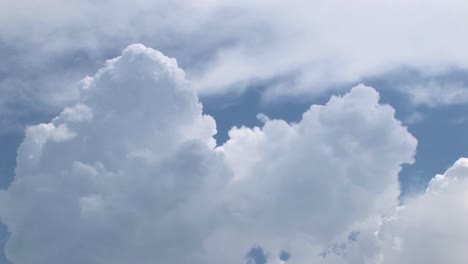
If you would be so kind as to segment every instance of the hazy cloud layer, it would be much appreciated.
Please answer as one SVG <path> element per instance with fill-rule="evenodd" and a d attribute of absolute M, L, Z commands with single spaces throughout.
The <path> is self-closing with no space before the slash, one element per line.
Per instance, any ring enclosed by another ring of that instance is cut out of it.
<path fill-rule="evenodd" d="M 18 152 L 15 180 L 8 189 L 0 192 L 0 217 L 11 233 L 6 248 L 7 255 L 14 264 L 103 263 L 221 263 L 234 264 L 245 263 L 249 250 L 260 245 L 269 263 L 415 263 L 419 262 L 438 263 L 447 258 L 450 263 L 463 263 L 462 247 L 466 244 L 464 224 L 466 184 L 466 160 L 462 159 L 443 175 L 436 176 L 426 193 L 408 202 L 403 210 L 399 205 L 398 174 L 403 163 L 412 163 L 417 141 L 395 117 L 393 107 L 379 103 L 379 94 L 372 88 L 361 85 L 353 88 L 345 95 L 331 98 L 325 105 L 313 105 L 298 123 L 293 124 L 260 116 L 264 123 L 262 127 L 231 129 L 229 141 L 217 148 L 213 136 L 216 132 L 215 120 L 204 114 L 196 93 L 175 61 L 159 52 L 136 43 L 126 48 L 119 57 L 108 61 L 94 76 L 83 79 L 80 83 L 77 102 L 67 107 L 50 122 L 29 127 Z M 454 214 L 448 226 L 444 219 L 448 214 Z M 290 254 L 285 261 L 282 251 Z"/>

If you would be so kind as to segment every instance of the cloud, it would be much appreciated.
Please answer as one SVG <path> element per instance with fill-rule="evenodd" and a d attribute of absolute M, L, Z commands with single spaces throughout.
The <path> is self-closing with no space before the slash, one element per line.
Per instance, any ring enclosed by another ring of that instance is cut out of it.
<path fill-rule="evenodd" d="M 466 262 L 466 249 L 468 245 L 466 221 L 468 221 L 468 206 L 467 202 L 468 188 L 468 159 L 462 157 L 442 175 L 436 175 L 431 181 L 425 193 L 410 200 L 393 216 L 386 221 L 379 235 L 384 242 L 383 263 L 448 263 L 461 264 Z"/>
<path fill-rule="evenodd" d="M 50 122 L 29 127 L 18 152 L 15 180 L 8 189 L 0 192 L 0 216 L 11 234 L 6 246 L 6 254 L 14 264 L 41 263 L 150 263 L 244 263 L 250 249 L 258 245 L 270 263 L 284 263 L 283 250 L 298 264 L 323 261 L 327 263 L 362 263 L 375 257 L 375 245 L 361 246 L 373 239 L 372 233 L 380 227 L 382 215 L 398 206 L 398 174 L 403 163 L 412 163 L 417 141 L 394 116 L 393 107 L 379 103 L 379 94 L 372 88 L 361 85 L 342 96 L 333 96 L 326 105 L 312 105 L 298 123 L 291 124 L 281 120 L 263 118 L 263 127 L 231 129 L 229 141 L 216 148 L 213 136 L 217 131 L 214 119 L 204 114 L 196 93 L 175 60 L 140 44 L 127 46 L 119 57 L 110 60 L 93 76 L 82 80 L 77 103 L 66 108 Z M 334 247 L 340 247 L 340 254 L 331 254 L 324 259 L 319 253 Z M 357 254 L 351 254 L 359 246 L 363 249 Z"/>
<path fill-rule="evenodd" d="M 218 185 L 228 180 L 229 173 L 223 164 L 220 155 L 213 151 L 214 143 L 215 124 L 212 118 L 202 114 L 202 108 L 194 91 L 188 88 L 183 73 L 174 60 L 141 45 L 132 45 L 125 49 L 120 57 L 109 61 L 89 82 L 88 90 L 82 90 L 80 102 L 74 106 L 66 109 L 50 123 L 37 125 L 27 129 L 25 138 L 19 149 L 15 179 L 7 191 L 2 191 L 0 201 L 0 215 L 11 234 L 6 247 L 7 256 L 14 263 L 128 263 L 132 262 L 151 263 L 158 259 L 180 263 L 189 263 L 200 244 L 200 237 L 205 237 L 218 202 L 211 197 L 217 195 Z"/>
<path fill-rule="evenodd" d="M 395 117 L 393 107 L 379 103 L 379 94 L 372 88 L 360 85 L 341 96 L 334 96 L 324 105 L 312 105 L 297 124 L 262 116 L 263 126 L 233 128 L 226 143 L 216 148 L 213 136 L 217 130 L 214 119 L 204 114 L 196 93 L 175 61 L 159 52 L 136 43 L 126 48 L 119 57 L 111 60 L 92 77 L 85 78 L 81 84 L 78 102 L 66 108 L 50 122 L 29 127 L 18 152 L 15 180 L 9 188 L 0 192 L 0 216 L 11 234 L 6 247 L 7 256 L 16 264 L 29 263 L 130 263 L 136 260 L 140 263 L 168 262 L 185 263 L 245 263 L 259 257 L 268 263 L 284 263 L 290 260 L 296 263 L 465 263 L 466 233 L 468 159 L 462 158 L 443 174 L 434 176 L 425 193 L 407 199 L 400 207 L 398 176 L 402 163 L 412 163 L 417 141 Z M 261 255 L 255 255 L 250 249 L 261 249 Z"/>
<path fill-rule="evenodd" d="M 416 141 L 394 117 L 394 110 L 390 106 L 379 104 L 379 95 L 374 89 L 360 85 L 353 88 L 349 93 L 341 97 L 332 97 L 326 105 L 313 105 L 303 116 L 302 120 L 296 124 L 289 124 L 282 120 L 266 120 L 262 128 L 235 128 L 230 131 L 230 138 L 220 149 L 224 152 L 227 162 L 234 171 L 234 178 L 229 189 L 230 206 L 241 222 L 249 223 L 244 231 L 267 250 L 273 250 L 271 255 L 276 255 L 283 249 L 289 250 L 294 257 L 294 263 L 308 263 L 321 260 L 320 253 L 337 242 L 360 230 L 373 226 L 377 229 L 380 217 L 397 206 L 399 193 L 398 174 L 403 163 L 412 163 Z"/>
<path fill-rule="evenodd" d="M 214 119 L 204 114 L 196 93 L 175 60 L 139 43 L 126 48 L 119 57 L 108 61 L 95 75 L 82 80 L 77 102 L 67 107 L 50 122 L 29 127 L 18 151 L 15 179 L 9 188 L 0 192 L 0 219 L 6 224 L 11 235 L 7 242 L 6 254 L 14 264 L 33 263 L 128 263 L 132 262 L 221 263 L 233 264 L 259 260 L 269 263 L 340 263 L 465 263 L 466 233 L 468 159 L 462 158 L 443 174 L 434 176 L 425 193 L 407 199 L 403 206 L 399 205 L 398 174 L 403 163 L 412 163 L 417 141 L 394 116 L 394 108 L 379 102 L 379 94 L 372 88 L 360 85 L 341 96 L 334 96 L 324 105 L 312 105 L 297 124 L 262 116 L 263 126 L 233 128 L 226 143 L 216 148 L 213 136 L 217 130 Z M 261 248 L 261 255 L 252 253 Z"/>
<path fill-rule="evenodd" d="M 441 2 L 414 1 L 410 3 L 400 0 L 380 4 L 367 0 L 349 2 L 337 1 L 221 1 L 196 0 L 172 1 L 84 1 L 78 0 L 66 1 L 47 0 L 43 1 L 13 2 L 8 0 L 0 4 L 0 23 L 5 26 L 0 29 L 0 54 L 4 67 L 0 67 L 0 110 L 3 130 L 21 130 L 23 126 L 43 121 L 77 99 L 77 91 L 72 85 L 84 75 L 90 74 L 101 67 L 100 63 L 106 58 L 115 56 L 130 43 L 142 42 L 177 58 L 200 93 L 207 94 L 246 89 L 260 82 L 268 87 L 266 97 L 276 99 L 281 95 L 316 94 L 343 84 L 356 83 L 368 76 L 380 76 L 389 71 L 403 67 L 415 68 L 431 75 L 456 67 L 466 69 L 468 39 L 461 30 L 467 22 L 467 7 L 465 1 L 452 0 Z"/>
<path fill-rule="evenodd" d="M 468 90 L 464 82 L 449 81 L 444 82 L 430 81 L 426 83 L 420 83 L 413 85 L 409 85 L 401 87 L 401 89 L 404 93 L 408 94 L 411 101 L 414 105 L 419 106 L 423 106 L 434 107 L 440 106 L 461 105 L 468 103 Z"/>

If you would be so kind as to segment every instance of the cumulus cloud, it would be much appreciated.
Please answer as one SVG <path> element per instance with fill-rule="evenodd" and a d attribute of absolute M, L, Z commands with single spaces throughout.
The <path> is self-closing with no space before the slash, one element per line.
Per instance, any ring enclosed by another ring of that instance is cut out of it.
<path fill-rule="evenodd" d="M 216 148 L 213 136 L 216 132 L 215 120 L 204 114 L 196 93 L 174 60 L 138 43 L 126 48 L 119 57 L 111 60 L 93 76 L 82 81 L 77 103 L 66 108 L 50 122 L 29 127 L 18 152 L 15 180 L 8 189 L 0 192 L 0 216 L 11 234 L 6 246 L 6 255 L 15 264 L 38 263 L 167 263 L 245 263 L 250 249 L 260 248 L 269 263 L 321 263 L 375 263 L 377 247 L 373 233 L 381 226 L 381 216 L 398 207 L 398 174 L 403 163 L 412 163 L 417 141 L 394 116 L 393 107 L 379 103 L 379 94 L 372 88 L 359 85 L 343 96 L 332 97 L 326 105 L 312 105 L 297 124 L 265 117 L 263 127 L 231 129 L 229 141 Z M 324 258 L 322 252 L 333 252 Z"/>
<path fill-rule="evenodd" d="M 379 217 L 398 205 L 397 198 L 399 194 L 398 175 L 402 163 L 411 163 L 416 145 L 416 141 L 394 117 L 394 111 L 390 106 L 379 104 L 379 95 L 374 89 L 360 85 L 354 88 L 347 94 L 341 97 L 332 97 L 325 106 L 314 105 L 306 112 L 298 124 L 289 124 L 282 120 L 267 120 L 262 128 L 235 128 L 230 131 L 230 139 L 220 148 L 226 156 L 226 160 L 234 172 L 234 178 L 229 189 L 230 206 L 236 215 L 248 224 L 246 232 L 267 249 L 273 249 L 277 252 L 294 244 L 295 250 L 291 250 L 295 263 L 305 263 L 319 260 L 322 251 L 353 233 L 379 223 Z"/>
<path fill-rule="evenodd" d="M 25 139 L 18 150 L 17 166 L 15 178 L 8 190 L 1 193 L 0 212 L 2 221 L 7 224 L 11 234 L 6 247 L 7 256 L 14 263 L 129 263 L 133 262 L 152 263 L 159 260 L 189 263 L 200 244 L 200 237 L 205 237 L 213 217 L 211 212 L 217 207 L 218 185 L 228 179 L 229 173 L 221 161 L 221 156 L 213 151 L 214 143 L 215 124 L 212 118 L 202 114 L 202 108 L 194 91 L 188 88 L 183 73 L 174 60 L 141 45 L 133 45 L 126 48 L 119 58 L 111 60 L 89 81 L 90 87 L 82 92 L 80 103 L 66 109 L 50 123 L 27 128 Z"/>
<path fill-rule="evenodd" d="M 468 188 L 468 158 L 461 158 L 442 175 L 436 175 L 431 181 L 425 193 L 410 200 L 394 215 L 386 220 L 379 235 L 384 242 L 384 247 L 382 263 L 450 263 L 459 264 L 466 263 L 466 250 L 468 243 L 466 222 L 468 221 L 468 206 L 467 202 Z"/>

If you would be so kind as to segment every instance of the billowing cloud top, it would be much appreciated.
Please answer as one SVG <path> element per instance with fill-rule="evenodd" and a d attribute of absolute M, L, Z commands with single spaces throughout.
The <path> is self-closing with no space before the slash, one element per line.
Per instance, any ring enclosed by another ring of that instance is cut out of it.
<path fill-rule="evenodd" d="M 202 108 L 194 91 L 188 88 L 183 71 L 177 67 L 176 61 L 142 45 L 132 45 L 125 49 L 120 57 L 109 61 L 94 77 L 84 79 L 81 98 L 78 104 L 66 109 L 50 123 L 27 128 L 25 139 L 19 149 L 15 180 L 7 192 L 2 193 L 1 208 L 2 221 L 6 222 L 12 234 L 7 246 L 7 255 L 15 263 L 129 263 L 137 261 L 143 263 L 154 263 L 155 259 L 177 259 L 179 263 L 188 263 L 195 246 L 200 247 L 200 237 L 206 236 L 203 230 L 208 228 L 212 210 L 217 202 L 210 197 L 216 193 L 218 183 L 229 176 L 218 153 L 213 152 L 215 124 L 211 117 L 202 115 Z M 199 203 L 206 205 L 205 209 L 194 206 Z M 176 252 L 187 251 L 185 256 Z"/>
<path fill-rule="evenodd" d="M 313 105 L 304 114 L 301 121 L 293 124 L 265 117 L 263 127 L 231 129 L 229 139 L 224 145 L 216 147 L 213 139 L 216 129 L 214 118 L 203 114 L 197 95 L 175 61 L 152 49 L 137 44 L 127 47 L 119 57 L 111 60 L 92 77 L 85 78 L 81 83 L 80 98 L 76 104 L 66 108 L 50 122 L 29 127 L 18 152 L 15 180 L 8 189 L 0 192 L 0 217 L 11 233 L 6 248 L 7 257 L 15 264 L 36 264 L 83 263 L 97 264 L 152 263 L 218 263 L 237 264 L 246 262 L 245 257 L 250 248 L 259 245 L 265 250 L 268 263 L 439 263 L 445 253 L 437 250 L 440 245 L 458 245 L 450 248 L 450 263 L 463 263 L 461 242 L 466 244 L 466 239 L 451 232 L 452 228 L 466 229 L 461 223 L 466 217 L 466 205 L 461 198 L 466 194 L 466 160 L 460 160 L 445 175 L 435 177 L 426 194 L 408 203 L 405 209 L 399 208 L 398 174 L 403 163 L 412 163 L 417 141 L 394 116 L 393 107 L 379 103 L 379 94 L 372 88 L 361 85 L 342 96 L 332 98 L 324 105 Z M 444 212 L 458 213 L 450 228 L 446 229 L 443 220 Z M 428 218 L 434 221 L 433 226 L 418 225 Z M 418 250 L 422 244 L 435 250 Z M 431 210 L 435 205 L 441 212 L 436 215 Z M 288 258 L 281 257 L 282 252 L 288 252 Z M 432 239 L 414 240 L 426 236 Z"/>

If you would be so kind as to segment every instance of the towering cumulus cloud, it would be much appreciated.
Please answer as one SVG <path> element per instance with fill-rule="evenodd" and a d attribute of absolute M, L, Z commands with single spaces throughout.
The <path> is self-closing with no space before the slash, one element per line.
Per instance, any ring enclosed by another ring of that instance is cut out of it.
<path fill-rule="evenodd" d="M 109 61 L 94 77 L 83 80 L 81 100 L 78 104 L 66 109 L 50 123 L 27 128 L 25 139 L 18 151 L 18 162 L 15 179 L 9 189 L 1 194 L 0 204 L 2 221 L 7 224 L 11 235 L 6 247 L 6 253 L 13 263 L 156 263 L 160 262 L 189 263 L 194 258 L 191 254 L 201 252 L 200 241 L 210 223 L 217 200 L 212 198 L 216 196 L 217 185 L 224 181 L 228 176 L 219 155 L 213 151 L 214 143 L 212 136 L 216 131 L 214 120 L 210 117 L 202 115 L 202 107 L 193 91 L 188 88 L 183 71 L 177 67 L 176 61 L 141 45 L 132 45 L 125 49 L 120 57 Z"/>
<path fill-rule="evenodd" d="M 210 116 L 204 115 L 196 94 L 173 59 L 167 58 L 159 52 L 138 44 L 127 47 L 120 57 L 111 60 L 93 77 L 86 77 L 81 83 L 80 100 L 66 108 L 50 122 L 29 127 L 18 151 L 15 179 L 8 189 L 0 192 L 0 216 L 11 234 L 6 247 L 7 257 L 15 264 L 102 264 L 153 263 L 204 264 L 218 263 L 239 264 L 256 262 L 305 264 L 310 263 L 460 263 L 462 248 L 466 248 L 467 240 L 458 231 L 465 231 L 467 181 L 466 160 L 462 159 L 443 175 L 435 177 L 425 194 L 410 200 L 404 208 L 399 207 L 398 174 L 403 163 L 412 163 L 417 141 L 395 117 L 393 107 L 379 103 L 379 94 L 372 88 L 359 85 L 343 96 L 332 97 L 326 105 L 315 105 L 305 112 L 300 123 L 291 123 L 262 116 L 264 124 L 260 127 L 231 129 L 229 139 L 223 146 L 216 146 L 213 136 L 216 132 L 215 122 Z M 443 217 L 449 213 L 459 217 L 450 218 L 449 227 Z M 446 244 L 443 252 L 437 249 Z"/>
<path fill-rule="evenodd" d="M 296 124 L 289 124 L 281 120 L 266 120 L 262 128 L 236 128 L 230 131 L 230 140 L 222 147 L 229 165 L 233 168 L 235 177 L 230 187 L 231 206 L 237 215 L 244 216 L 248 224 L 247 232 L 267 249 L 273 249 L 279 254 L 282 248 L 296 247 L 292 252 L 294 263 L 306 263 L 321 257 L 328 259 L 336 257 L 337 244 L 351 236 L 362 233 L 363 229 L 376 228 L 382 215 L 396 206 L 399 189 L 397 177 L 402 163 L 411 163 L 416 141 L 398 121 L 394 119 L 394 111 L 389 105 L 379 105 L 379 94 L 371 88 L 363 86 L 357 86 L 348 94 L 342 97 L 332 97 L 325 106 L 313 105 L 303 116 L 302 120 Z M 364 258 L 355 262 L 363 263 Z"/>

